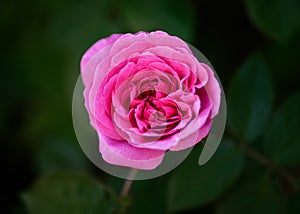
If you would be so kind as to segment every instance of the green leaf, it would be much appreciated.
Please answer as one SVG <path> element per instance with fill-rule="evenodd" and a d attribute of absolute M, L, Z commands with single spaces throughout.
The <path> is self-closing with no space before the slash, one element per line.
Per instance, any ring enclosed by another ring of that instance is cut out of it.
<path fill-rule="evenodd" d="M 197 166 L 197 160 L 200 150 L 193 151 L 189 158 L 178 168 L 170 179 L 168 189 L 168 211 L 177 211 L 195 208 L 216 199 L 232 185 L 238 177 L 244 165 L 244 155 L 234 147 L 233 142 L 229 140 L 225 140 L 221 142 L 220 146 L 215 154 L 212 158 L 205 166 Z"/>
<path fill-rule="evenodd" d="M 52 138 L 43 143 L 42 143 L 36 148 L 34 156 L 35 164 L 36 167 L 39 172 L 45 172 L 49 170 L 67 169 L 71 169 L 76 170 L 85 171 L 89 169 L 90 163 L 80 148 L 79 144 L 75 141 L 70 141 L 66 139 L 62 138 Z"/>
<path fill-rule="evenodd" d="M 191 41 L 194 33 L 195 27 L 195 10 L 192 5 L 188 2 L 179 2 L 168 0 L 164 1 L 158 0 L 147 1 L 147 0 L 129 0 L 123 2 L 122 7 L 129 29 L 134 32 L 142 30 L 147 31 L 159 30 L 163 30 L 167 32 L 172 35 L 176 35 L 187 41 Z"/>
<path fill-rule="evenodd" d="M 27 206 L 30 213 L 37 214 L 43 213 L 46 214 L 70 214 L 68 213 L 79 214 L 87 213 L 91 214 L 108 213 L 112 213 L 114 209 L 115 205 L 114 201 L 112 199 L 112 195 L 108 195 L 107 189 L 95 180 L 83 174 L 67 172 L 55 172 L 44 176 L 39 179 L 30 191 L 24 194 L 23 198 Z"/>
<path fill-rule="evenodd" d="M 266 179 L 259 179 L 249 183 L 245 183 L 241 186 L 237 186 L 237 188 L 223 199 L 223 200 L 220 204 L 217 209 L 217 214 L 242 214 L 265 213 L 280 214 L 285 213 L 285 209 L 286 203 L 282 195 L 277 191 L 277 186 L 272 183 Z"/>
<path fill-rule="evenodd" d="M 258 29 L 262 31 L 263 33 L 271 38 L 281 42 L 284 42 L 288 40 L 300 26 L 300 5 L 298 0 L 246 0 L 245 2 L 247 10 L 251 19 Z"/>
<path fill-rule="evenodd" d="M 240 138 L 240 140 L 246 140 L 247 142 L 251 142 L 258 138 L 264 131 L 268 122 L 271 113 L 273 102 L 273 88 L 268 69 L 263 57 L 259 54 L 254 54 L 239 68 L 231 83 L 227 97 L 228 103 L 228 124 L 230 129 L 236 137 Z"/>
<path fill-rule="evenodd" d="M 300 162 L 300 158 L 299 154 L 300 148 L 300 131 L 299 133 L 300 122 L 299 117 L 300 119 L 300 91 L 289 98 L 281 105 L 270 124 L 270 128 L 267 132 L 263 142 L 264 149 L 267 155 L 273 160 L 280 164 L 289 166 L 294 165 Z"/>

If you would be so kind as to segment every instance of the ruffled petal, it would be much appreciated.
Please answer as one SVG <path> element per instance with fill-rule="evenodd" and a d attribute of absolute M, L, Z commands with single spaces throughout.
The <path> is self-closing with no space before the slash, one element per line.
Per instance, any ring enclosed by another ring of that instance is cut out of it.
<path fill-rule="evenodd" d="M 105 161 L 111 164 L 129 167 L 145 170 L 150 170 L 155 168 L 160 165 L 164 157 L 165 151 L 161 151 L 148 149 L 138 148 L 132 146 L 125 141 L 120 141 L 114 140 L 101 134 L 98 134 L 100 143 L 99 144 L 99 148 L 103 158 Z"/>
<path fill-rule="evenodd" d="M 84 67 L 90 60 L 92 58 L 102 49 L 107 46 L 115 42 L 122 34 L 112 34 L 112 35 L 106 38 L 101 39 L 92 45 L 84 54 L 81 59 L 80 66 L 82 71 L 84 68 Z"/>
<path fill-rule="evenodd" d="M 207 72 L 209 77 L 208 80 L 207 84 L 205 85 L 205 89 L 211 101 L 212 105 L 211 118 L 212 118 L 217 115 L 219 110 L 221 99 L 221 90 L 218 82 L 214 75 L 214 73 L 210 67 L 207 64 L 201 63 L 201 65 Z"/>
<path fill-rule="evenodd" d="M 170 151 L 178 151 L 186 149 L 191 147 L 195 145 L 200 142 L 203 138 L 207 136 L 210 130 L 212 124 L 212 120 L 210 119 L 208 119 L 204 125 L 198 130 L 200 131 L 195 132 L 192 134 L 186 137 L 185 137 L 178 142 L 177 145 L 174 146 L 170 148 Z"/>

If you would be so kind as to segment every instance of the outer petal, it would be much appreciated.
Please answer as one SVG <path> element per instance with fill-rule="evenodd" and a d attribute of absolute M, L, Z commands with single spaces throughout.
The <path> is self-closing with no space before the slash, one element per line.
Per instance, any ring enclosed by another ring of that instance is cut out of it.
<path fill-rule="evenodd" d="M 122 34 L 112 34 L 112 35 L 106 38 L 100 40 L 93 44 L 84 54 L 81 59 L 81 62 L 80 65 L 82 71 L 84 67 L 90 60 L 90 59 L 102 49 L 108 45 L 109 45 L 115 42 Z"/>
<path fill-rule="evenodd" d="M 159 46 L 167 46 L 175 49 L 184 51 L 185 52 L 192 53 L 188 46 L 184 41 L 179 38 L 175 36 L 171 36 L 164 32 L 160 31 L 150 32 L 152 33 L 143 32 L 139 32 L 135 34 L 125 34 L 119 38 L 117 42 L 113 45 L 111 54 L 113 56 L 126 48 L 132 44 L 136 42 L 143 42 L 144 44 L 149 43 L 152 47 Z M 141 51 L 144 49 L 142 48 L 139 50 Z"/>
<path fill-rule="evenodd" d="M 91 99 L 90 94 L 93 84 L 93 82 L 95 74 L 95 69 L 99 63 L 99 61 L 102 61 L 105 57 L 110 47 L 108 46 L 106 47 L 105 47 L 100 51 L 85 65 L 83 70 L 81 70 L 81 74 L 83 83 L 85 87 L 83 97 L 84 95 L 85 101 L 85 106 L 88 112 L 89 116 L 92 125 L 96 130 L 95 121 L 95 117 L 93 109 L 91 108 L 90 101 Z M 105 74 L 102 74 L 103 77 L 101 78 L 104 78 Z"/>
<path fill-rule="evenodd" d="M 135 168 L 145 170 L 150 170 L 155 168 L 160 165 L 164 157 L 165 151 L 161 151 L 148 149 L 138 148 L 132 146 L 125 141 L 117 141 L 103 135 L 98 132 L 99 140 L 100 140 L 99 147 L 101 153 L 104 160 L 111 164 L 118 165 Z"/>
<path fill-rule="evenodd" d="M 111 44 L 117 40 L 121 35 L 122 34 L 114 34 L 110 36 L 110 37 L 102 39 L 97 42 L 88 49 L 82 57 L 80 67 L 81 65 L 81 74 L 83 83 L 85 86 L 84 94 L 85 102 L 85 106 L 88 112 L 91 121 L 92 127 L 93 125 L 95 129 L 96 128 L 96 124 L 94 114 L 91 110 L 90 107 L 90 98 L 89 96 L 90 92 L 93 82 L 97 65 L 106 57 L 109 52 Z M 104 78 L 104 76 L 106 74 L 102 74 Z"/>
<path fill-rule="evenodd" d="M 216 79 L 212 70 L 207 64 L 203 63 L 201 63 L 201 65 L 207 72 L 209 77 L 208 80 L 207 84 L 205 85 L 205 89 L 208 95 L 211 100 L 212 106 L 211 118 L 212 118 L 217 115 L 217 114 L 219 110 L 221 98 L 221 90 L 218 82 Z"/>

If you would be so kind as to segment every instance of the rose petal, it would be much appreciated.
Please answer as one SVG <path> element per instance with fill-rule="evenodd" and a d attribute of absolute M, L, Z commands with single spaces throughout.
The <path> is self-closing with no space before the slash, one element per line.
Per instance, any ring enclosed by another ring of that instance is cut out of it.
<path fill-rule="evenodd" d="M 138 148 L 132 146 L 125 141 L 117 141 L 105 136 L 101 134 L 97 134 L 99 135 L 99 149 L 101 153 L 104 160 L 109 163 L 117 165 L 130 167 L 145 170 L 150 170 L 155 168 L 162 162 L 165 152 L 163 151 L 154 150 Z"/>
<path fill-rule="evenodd" d="M 181 53 L 169 47 L 161 46 L 156 46 L 158 47 L 154 47 L 147 49 L 147 50 L 155 55 L 165 57 L 182 63 L 187 66 L 191 71 L 195 72 L 196 75 L 199 80 L 199 85 L 196 87 L 201 87 L 205 85 L 207 83 L 208 79 L 208 75 L 207 71 L 202 68 L 195 57 L 194 56 L 189 54 Z"/>
<path fill-rule="evenodd" d="M 208 119 L 206 123 L 200 128 L 198 132 L 194 132 L 194 133 L 182 139 L 174 146 L 170 148 L 170 151 L 178 151 L 186 149 L 191 147 L 195 145 L 201 141 L 204 137 L 206 137 L 209 132 L 210 128 L 212 124 L 212 120 L 210 119 Z"/>
<path fill-rule="evenodd" d="M 106 38 L 101 39 L 92 45 L 84 54 L 81 59 L 80 65 L 81 69 L 82 70 L 83 70 L 85 65 L 89 62 L 91 58 L 95 56 L 100 50 L 109 45 L 114 43 L 118 38 L 122 36 L 122 34 L 112 34 L 112 35 Z"/>
<path fill-rule="evenodd" d="M 209 76 L 207 84 L 205 85 L 205 89 L 208 95 L 211 100 L 212 106 L 211 118 L 212 118 L 217 115 L 219 110 L 221 99 L 221 90 L 219 84 L 217 80 L 214 76 L 214 72 L 212 70 L 207 64 L 201 63 L 201 65 L 207 72 Z"/>

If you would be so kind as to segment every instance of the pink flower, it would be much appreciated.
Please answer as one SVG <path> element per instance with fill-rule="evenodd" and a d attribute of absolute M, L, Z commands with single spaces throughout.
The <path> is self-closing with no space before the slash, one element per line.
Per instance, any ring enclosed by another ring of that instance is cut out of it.
<path fill-rule="evenodd" d="M 166 151 L 179 151 L 193 146 L 202 140 L 209 132 L 213 118 L 218 113 L 220 102 L 220 88 L 212 70 L 208 65 L 198 62 L 186 43 L 177 37 L 169 35 L 163 31 L 150 32 L 141 32 L 134 34 L 114 34 L 107 38 L 99 40 L 83 55 L 81 62 L 81 69 L 82 77 L 85 88 L 84 92 L 85 106 L 88 112 L 91 124 L 98 133 L 100 153 L 105 161 L 112 164 L 147 170 L 156 168 L 162 161 Z"/>

